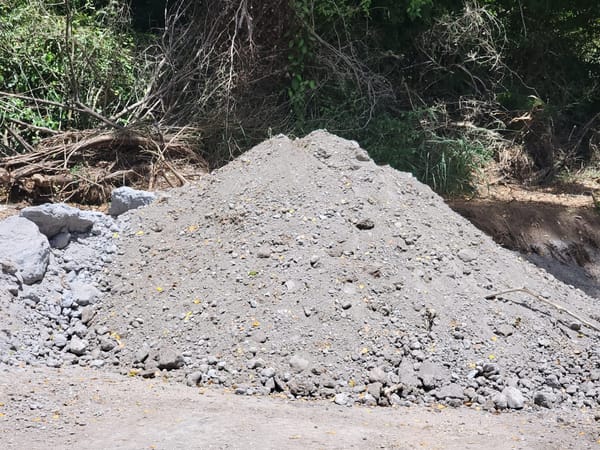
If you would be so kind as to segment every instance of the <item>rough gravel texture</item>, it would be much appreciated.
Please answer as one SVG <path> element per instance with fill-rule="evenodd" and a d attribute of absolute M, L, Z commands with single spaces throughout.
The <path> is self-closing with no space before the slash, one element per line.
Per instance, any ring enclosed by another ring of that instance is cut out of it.
<path fill-rule="evenodd" d="M 599 302 L 560 282 L 510 251 L 504 250 L 447 207 L 441 198 L 408 174 L 375 165 L 357 144 L 323 132 L 316 132 L 299 141 L 277 136 L 196 184 L 175 191 L 149 207 L 126 214 L 130 229 L 118 244 L 123 253 L 107 268 L 106 283 L 111 289 L 92 324 L 117 336 L 119 345 L 100 357 L 117 360 L 123 371 L 153 377 L 161 371 L 192 385 L 222 384 L 240 394 L 283 392 L 291 397 L 333 398 L 337 404 L 400 405 L 443 403 L 455 406 L 466 404 L 492 409 L 566 406 L 599 407 L 600 350 L 598 334 L 533 297 L 518 292 L 485 300 L 492 293 L 522 286 L 595 322 Z"/>
<path fill-rule="evenodd" d="M 91 232 L 61 232 L 59 245 L 53 246 L 43 281 L 30 286 L 20 284 L 10 267 L 2 265 L 0 299 L 0 366 L 44 365 L 65 368 L 72 365 L 113 370 L 144 378 L 167 377 L 194 386 L 220 385 L 239 395 L 279 393 L 290 398 L 328 398 L 338 405 L 464 405 L 492 410 L 562 408 L 598 409 L 600 402 L 600 339 L 596 331 L 525 292 L 486 296 L 522 286 L 598 326 L 598 301 L 560 282 L 512 252 L 504 250 L 447 207 L 441 198 L 408 174 L 375 165 L 357 144 L 320 131 L 296 141 L 281 136 L 263 143 L 225 167 L 191 185 L 161 195 L 152 205 L 122 214 L 117 220 L 96 212 Z"/>

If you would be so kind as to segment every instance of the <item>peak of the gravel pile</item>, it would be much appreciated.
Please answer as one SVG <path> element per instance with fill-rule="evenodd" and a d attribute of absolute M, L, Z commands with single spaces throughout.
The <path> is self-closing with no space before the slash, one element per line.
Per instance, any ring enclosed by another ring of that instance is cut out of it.
<path fill-rule="evenodd" d="M 55 303 L 39 300 L 38 291 L 23 290 L 18 296 L 29 309 L 40 308 L 47 318 L 46 335 L 30 354 L 51 365 L 113 366 L 130 375 L 171 377 L 193 385 L 222 385 L 244 395 L 282 393 L 290 397 L 328 398 L 340 405 L 442 404 L 482 406 L 491 410 L 565 406 L 597 407 L 600 400 L 600 340 L 594 328 L 598 326 L 598 303 L 499 246 L 446 206 L 441 198 L 409 174 L 376 165 L 359 145 L 319 130 L 298 141 L 279 136 L 263 143 L 221 169 L 188 186 L 170 191 L 145 208 L 121 214 L 116 222 L 107 217 L 88 234 L 71 241 L 65 250 L 51 249 L 63 268 L 50 274 L 56 281 Z M 7 334 L 6 345 L 17 345 L 13 335 Z M 67 290 L 58 282 L 63 271 Z M 101 265 L 92 262 L 101 255 Z"/>

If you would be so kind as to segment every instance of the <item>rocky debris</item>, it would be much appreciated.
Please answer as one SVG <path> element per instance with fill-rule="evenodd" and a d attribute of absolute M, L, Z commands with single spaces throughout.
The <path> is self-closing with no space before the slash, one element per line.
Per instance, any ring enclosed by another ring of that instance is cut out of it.
<path fill-rule="evenodd" d="M 45 273 L 49 263 L 50 253 L 50 247 L 47 238 L 41 234 L 37 226 L 32 222 L 24 218 L 14 216 L 6 219 L 0 222 L 0 258 L 3 262 L 3 270 L 11 265 L 14 276 L 18 276 L 23 283 L 30 285 L 43 279 Z"/>
<path fill-rule="evenodd" d="M 339 405 L 467 405 L 489 409 L 521 409 L 544 407 L 597 408 L 600 403 L 600 339 L 585 326 L 573 330 L 572 321 L 556 310 L 518 293 L 492 295 L 521 285 L 592 320 L 597 302 L 501 248 L 452 211 L 432 191 L 408 174 L 375 165 L 356 144 L 319 131 L 299 141 L 278 137 L 264 143 L 195 184 L 171 191 L 163 200 L 114 218 L 95 214 L 93 227 L 88 232 L 60 231 L 71 234 L 66 246 L 54 245 L 43 282 L 30 286 L 19 284 L 14 264 L 2 265 L 4 275 L 18 301 L 0 291 L 0 345 L 0 365 L 45 364 L 53 367 L 75 364 L 150 378 L 158 374 L 192 385 L 221 385 L 241 395 L 282 393 L 291 398 L 326 398 Z"/>
<path fill-rule="evenodd" d="M 118 216 L 127 211 L 151 204 L 156 199 L 156 195 L 150 192 L 133 189 L 129 187 L 121 187 L 113 190 L 111 197 L 111 202 L 109 210 L 109 214 L 113 216 Z"/>
<path fill-rule="evenodd" d="M 53 204 L 43 204 L 43 205 L 24 208 L 20 213 L 20 215 L 36 224 L 39 228 L 40 232 L 50 238 L 52 238 L 61 233 L 63 234 L 55 240 L 60 244 L 64 242 L 69 233 L 86 233 L 91 229 L 95 221 L 94 213 L 87 211 L 83 211 L 67 205 L 63 203 Z M 59 248 L 65 247 L 65 245 Z"/>
<path fill-rule="evenodd" d="M 110 287 L 100 277 L 101 272 L 118 252 L 117 244 L 119 232 L 128 228 L 126 217 L 117 221 L 101 213 L 75 209 L 63 204 L 27 208 L 19 215 L 0 222 L 0 295 L 0 365 L 43 364 L 53 368 L 73 363 L 97 368 L 118 363 L 119 336 L 106 328 L 94 326 L 97 311 L 94 305 Z M 40 226 L 46 235 L 40 233 Z"/>

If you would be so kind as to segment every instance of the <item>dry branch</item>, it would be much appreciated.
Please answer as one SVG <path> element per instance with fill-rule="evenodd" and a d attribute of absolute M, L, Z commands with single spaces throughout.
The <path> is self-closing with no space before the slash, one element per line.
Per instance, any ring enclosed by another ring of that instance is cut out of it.
<path fill-rule="evenodd" d="M 577 320 L 586 326 L 593 330 L 600 333 L 600 328 L 565 308 L 538 295 L 526 288 L 516 288 L 488 295 L 485 298 L 489 300 L 494 299 L 500 296 L 505 295 L 510 293 L 521 292 L 525 293 L 541 302 L 545 304 L 553 307 Z"/>
<path fill-rule="evenodd" d="M 112 187 L 125 184 L 141 187 L 156 186 L 157 173 L 171 186 L 184 184 L 188 181 L 182 171 L 205 172 L 208 167 L 205 161 L 195 153 L 190 143 L 190 131 L 177 129 L 163 135 L 153 134 L 130 130 L 108 132 L 97 130 L 64 133 L 44 139 L 30 152 L 0 159 L 0 171 L 5 174 L 0 181 L 5 188 L 9 188 L 14 196 L 35 199 L 42 197 L 51 201 L 75 199 L 82 202 L 99 203 L 106 201 Z"/>

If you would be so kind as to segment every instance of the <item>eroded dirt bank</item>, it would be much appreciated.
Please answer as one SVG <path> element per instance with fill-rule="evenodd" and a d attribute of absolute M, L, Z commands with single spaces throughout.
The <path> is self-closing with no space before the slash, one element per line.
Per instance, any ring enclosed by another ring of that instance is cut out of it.
<path fill-rule="evenodd" d="M 453 200 L 448 202 L 452 209 L 466 218 L 502 246 L 520 252 L 530 261 L 546 270 L 562 281 L 582 290 L 592 297 L 600 298 L 600 215 L 589 192 L 557 195 L 551 192 L 535 191 L 513 186 L 510 190 L 503 188 L 496 189 L 484 197 L 470 200 Z"/>

